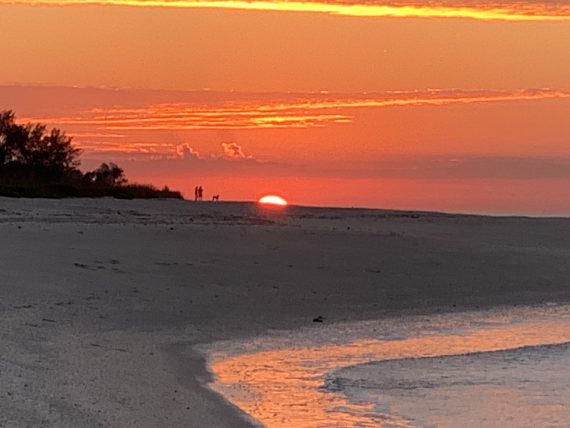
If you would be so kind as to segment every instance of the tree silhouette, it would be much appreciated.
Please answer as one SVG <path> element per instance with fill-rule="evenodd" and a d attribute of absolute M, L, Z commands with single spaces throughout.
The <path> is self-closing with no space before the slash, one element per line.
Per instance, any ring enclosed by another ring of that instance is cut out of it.
<path fill-rule="evenodd" d="M 160 190 L 151 185 L 128 184 L 123 169 L 111 162 L 102 164 L 95 170 L 84 174 L 78 169 L 80 150 L 73 146 L 71 137 L 67 137 L 64 132 L 57 129 L 48 130 L 44 124 L 29 124 L 20 125 L 15 122 L 15 114 L 11 111 L 0 111 L 0 196 L 25 197 L 49 197 L 53 198 L 70 197 L 101 197 L 108 196 L 127 199 L 138 198 L 173 198 L 182 199 L 182 194 L 167 188 Z"/>
<path fill-rule="evenodd" d="M 86 181 L 93 183 L 109 186 L 118 186 L 126 184 L 127 182 L 123 169 L 111 161 L 110 163 L 102 163 L 96 170 L 86 173 L 84 177 Z"/>
<path fill-rule="evenodd" d="M 9 111 L 0 112 L 0 168 L 7 162 L 8 156 L 8 150 L 7 143 L 14 129 L 15 124 L 14 122 L 15 116 L 13 112 Z"/>
<path fill-rule="evenodd" d="M 11 111 L 0 112 L 0 168 L 7 167 L 30 170 L 38 173 L 45 172 L 60 174 L 73 171 L 79 164 L 78 158 L 81 151 L 72 145 L 72 138 L 67 136 L 57 128 L 48 132 L 47 127 L 42 124 L 30 124 L 20 125 L 15 123 L 15 114 Z"/>

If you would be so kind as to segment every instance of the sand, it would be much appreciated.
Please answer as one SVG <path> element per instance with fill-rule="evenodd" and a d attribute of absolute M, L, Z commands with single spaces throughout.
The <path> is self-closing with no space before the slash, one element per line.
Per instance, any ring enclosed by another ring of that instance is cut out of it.
<path fill-rule="evenodd" d="M 203 358 L 193 346 L 221 340 L 252 337 L 273 329 L 293 329 L 303 326 L 320 327 L 312 319 L 322 315 L 325 324 L 398 315 L 457 311 L 481 307 L 570 301 L 570 219 L 499 218 L 426 213 L 290 207 L 285 211 L 262 211 L 254 204 L 170 201 L 66 200 L 0 199 L 0 426 L 235 427 L 252 425 L 240 412 L 203 386 L 209 379 Z"/>

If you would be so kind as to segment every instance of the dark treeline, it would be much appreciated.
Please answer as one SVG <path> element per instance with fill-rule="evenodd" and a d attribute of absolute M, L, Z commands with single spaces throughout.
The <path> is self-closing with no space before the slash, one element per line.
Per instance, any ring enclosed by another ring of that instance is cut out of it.
<path fill-rule="evenodd" d="M 21 197 L 46 197 L 51 198 L 74 197 L 103 197 L 107 196 L 119 198 L 182 198 L 181 193 L 167 189 L 158 189 L 151 185 L 129 184 L 122 169 L 114 163 L 104 163 L 95 170 L 84 173 L 79 170 L 79 158 L 81 151 L 72 145 L 72 139 L 58 129 L 48 130 L 44 124 L 16 124 L 13 111 L 0 111 L 0 196 Z"/>

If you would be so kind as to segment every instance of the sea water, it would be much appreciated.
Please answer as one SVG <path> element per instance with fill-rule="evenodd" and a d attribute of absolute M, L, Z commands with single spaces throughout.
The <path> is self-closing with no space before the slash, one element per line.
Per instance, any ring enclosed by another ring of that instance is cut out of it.
<path fill-rule="evenodd" d="M 210 386 L 262 425 L 270 427 L 570 427 L 570 307 L 549 305 L 538 307 L 515 308 L 417 317 L 403 317 L 371 321 L 320 326 L 297 331 L 280 331 L 243 342 L 221 342 L 207 349 L 209 366 L 216 379 Z"/>
<path fill-rule="evenodd" d="M 566 343 L 560 345 L 531 346 L 505 351 L 484 352 L 457 356 L 448 356 L 428 358 L 416 358 L 376 362 L 340 369 L 329 375 L 327 382 L 330 390 L 345 395 L 350 403 L 373 403 L 377 421 L 388 420 L 390 416 L 397 416 L 404 421 L 404 426 L 443 427 L 570 427 L 570 346 Z"/>

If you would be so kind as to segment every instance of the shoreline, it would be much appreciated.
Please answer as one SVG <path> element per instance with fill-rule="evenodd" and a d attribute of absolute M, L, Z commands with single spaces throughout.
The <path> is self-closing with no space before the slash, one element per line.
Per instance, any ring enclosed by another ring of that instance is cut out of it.
<path fill-rule="evenodd" d="M 182 383 L 191 388 L 197 388 L 201 390 L 200 395 L 207 396 L 213 405 L 212 409 L 225 420 L 223 426 L 256 428 L 264 426 L 238 406 L 222 393 L 211 388 L 211 384 L 215 381 L 215 374 L 211 369 L 208 359 L 209 354 L 208 349 L 215 348 L 221 350 L 224 343 L 244 344 L 259 340 L 267 340 L 285 333 L 293 335 L 312 329 L 315 325 L 308 324 L 306 319 L 302 318 L 280 320 L 285 327 L 273 327 L 265 330 L 255 329 L 251 331 L 229 332 L 211 340 L 200 340 L 190 343 L 183 341 L 176 341 L 170 344 L 168 349 L 172 363 L 181 373 L 186 373 Z M 327 324 L 330 329 L 337 325 L 367 323 L 397 319 L 418 318 L 434 316 L 459 315 L 468 313 L 497 311 L 501 312 L 513 309 L 529 310 L 570 305 L 570 299 L 566 298 L 562 300 L 542 300 L 536 303 L 532 299 L 509 304 L 504 303 L 483 305 L 476 304 L 472 305 L 424 308 L 414 308 L 403 310 L 392 310 L 374 315 L 370 314 L 364 317 L 346 314 L 337 321 Z M 342 369 L 350 366 L 340 366 L 336 369 Z M 235 355 L 230 352 L 229 357 Z M 508 350 L 517 348 L 505 348 Z"/>
<path fill-rule="evenodd" d="M 191 348 L 202 343 L 259 336 L 270 330 L 295 330 L 304 326 L 314 326 L 313 317 L 324 316 L 324 325 L 347 321 L 450 312 L 507 305 L 570 302 L 570 219 L 504 218 L 362 210 L 293 207 L 279 215 L 262 212 L 253 204 L 197 204 L 181 201 L 65 200 L 17 200 L 0 198 L 0 285 L 4 298 L 0 305 L 3 362 L 0 369 L 1 393 L 10 398 L 0 404 L 0 416 L 32 425 L 43 422 L 46 426 L 155 426 L 166 423 L 172 426 L 250 426 L 233 406 L 200 385 L 209 381 L 206 366 Z"/>
<path fill-rule="evenodd" d="M 538 347 L 570 344 L 570 305 L 549 304 L 530 307 L 508 307 L 479 310 L 463 313 L 442 313 L 432 316 L 404 316 L 365 321 L 356 321 L 290 331 L 272 331 L 265 335 L 247 340 L 227 340 L 202 347 L 202 352 L 208 356 L 208 369 L 217 376 L 207 384 L 209 388 L 216 391 L 232 404 L 255 417 L 262 426 L 281 427 L 295 426 L 320 427 L 325 420 L 345 426 L 373 426 L 381 420 L 393 420 L 407 426 L 402 415 L 375 412 L 373 402 L 352 401 L 334 384 L 337 372 L 360 370 L 371 364 L 478 355 Z"/>

